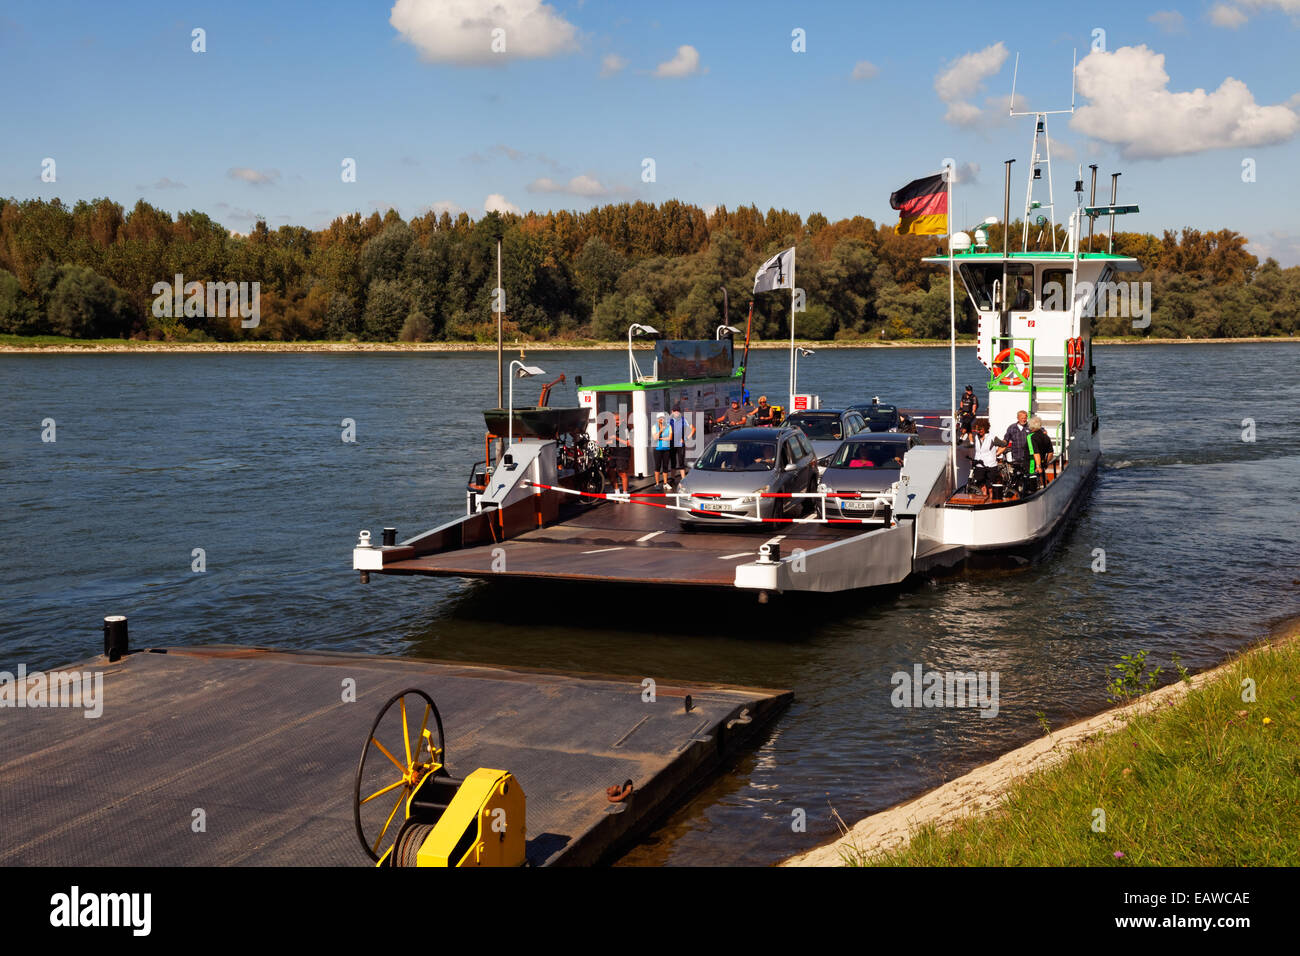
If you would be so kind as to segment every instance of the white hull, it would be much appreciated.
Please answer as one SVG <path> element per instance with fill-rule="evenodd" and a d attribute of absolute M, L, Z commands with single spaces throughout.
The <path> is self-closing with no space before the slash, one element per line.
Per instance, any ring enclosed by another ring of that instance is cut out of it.
<path fill-rule="evenodd" d="M 1053 535 L 1083 496 L 1094 477 L 1100 460 L 1100 433 L 1080 438 L 1071 444 L 1069 465 L 1044 490 L 1025 501 L 992 506 L 970 507 L 948 505 L 943 510 L 942 542 L 948 548 L 962 548 L 973 553 L 1033 547 Z"/>

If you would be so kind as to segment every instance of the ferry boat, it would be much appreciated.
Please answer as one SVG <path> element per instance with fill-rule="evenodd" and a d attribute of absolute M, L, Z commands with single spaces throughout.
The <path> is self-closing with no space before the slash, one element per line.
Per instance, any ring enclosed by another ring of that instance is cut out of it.
<path fill-rule="evenodd" d="M 466 485 L 466 514 L 399 543 L 391 528 L 377 545 L 364 530 L 353 552 L 353 567 L 367 582 L 371 573 L 702 587 L 752 592 L 762 600 L 786 592 L 836 592 L 898 584 L 915 575 L 943 574 L 975 562 L 1032 559 L 1052 543 L 1085 500 L 1097 472 L 1102 448 L 1090 319 L 1118 276 L 1142 268 L 1132 257 L 1082 249 L 1083 220 L 1138 211 L 1132 207 L 1084 205 L 1082 176 L 1075 183 L 1076 203 L 1060 250 L 1053 220 L 1050 249 L 1030 249 L 1029 234 L 1035 183 L 1050 160 L 1039 154 L 1040 135 L 1046 148 L 1045 113 L 1036 122 L 1021 250 L 1010 252 L 1005 227 L 1002 253 L 989 251 L 983 231 L 950 235 L 947 252 L 924 260 L 948 268 L 978 313 L 978 358 L 989 372 L 987 416 L 991 435 L 1003 435 L 1021 411 L 1040 419 L 1052 439 L 1057 460 L 1032 486 L 1018 481 L 975 491 L 969 449 L 933 432 L 906 451 L 897 479 L 862 518 L 832 517 L 824 490 L 794 493 L 808 501 L 809 513 L 775 520 L 734 516 L 740 528 L 719 526 L 693 531 L 677 520 L 682 512 L 719 517 L 719 507 L 650 485 L 650 440 L 658 415 L 676 406 L 695 420 L 695 453 L 705 451 L 712 424 L 733 399 L 743 400 L 747 352 L 737 368 L 729 343 L 659 343 L 655 371 L 642 377 L 629 345 L 629 382 L 584 387 L 577 378 L 579 404 L 572 408 L 490 409 L 485 455 Z M 591 457 L 600 446 L 624 447 L 628 487 L 605 488 Z M 949 409 L 904 409 L 916 421 L 956 418 L 955 380 Z M 1009 222 L 1010 166 L 1008 162 L 1002 223 Z M 673 350 L 690 353 L 686 363 L 672 364 Z M 511 433 L 505 441 L 499 433 L 503 420 Z M 770 495 L 765 487 L 744 498 Z"/>

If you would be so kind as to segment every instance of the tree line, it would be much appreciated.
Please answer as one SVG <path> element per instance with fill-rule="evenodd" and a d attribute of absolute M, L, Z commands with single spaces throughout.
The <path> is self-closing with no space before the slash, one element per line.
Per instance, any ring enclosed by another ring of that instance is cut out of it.
<path fill-rule="evenodd" d="M 798 337 L 823 340 L 947 338 L 948 330 L 948 271 L 920 261 L 941 248 L 942 237 L 898 236 L 890 224 L 858 216 L 830 223 L 824 215 L 745 207 L 707 211 L 682 201 L 618 203 L 580 212 L 468 215 L 430 212 L 405 221 L 396 211 L 339 217 L 321 231 L 286 225 L 273 230 L 259 220 L 248 235 L 233 234 L 201 211 L 169 214 L 141 200 L 129 211 L 107 198 L 67 205 L 59 200 L 0 199 L 0 333 L 183 341 L 238 340 L 495 341 L 496 242 L 502 240 L 506 338 L 513 340 L 622 339 L 633 321 L 652 325 L 673 338 L 710 338 L 724 318 L 743 328 L 756 266 L 781 249 L 796 246 L 796 280 L 807 299 L 795 322 Z M 1162 236 L 1116 232 L 1115 252 L 1139 258 L 1145 270 L 1122 279 L 1152 282 L 1152 324 L 1139 332 L 1126 317 L 1097 319 L 1098 334 L 1196 338 L 1291 335 L 1300 330 L 1300 267 L 1283 268 L 1246 251 L 1246 238 L 1231 230 L 1164 232 Z M 188 282 L 260 282 L 260 320 L 256 328 L 242 328 L 239 315 L 156 314 L 154 286 L 180 275 Z M 772 291 L 756 297 L 753 332 L 761 339 L 789 335 L 790 294 Z M 962 294 L 959 332 L 974 332 L 974 313 Z M 1001 249 L 1001 226 L 990 226 L 990 248 Z M 1012 249 L 1019 248 L 1021 223 L 1012 223 Z M 723 316 L 723 287 L 728 293 L 731 314 Z M 1093 247 L 1104 250 L 1108 238 L 1098 233 Z"/>

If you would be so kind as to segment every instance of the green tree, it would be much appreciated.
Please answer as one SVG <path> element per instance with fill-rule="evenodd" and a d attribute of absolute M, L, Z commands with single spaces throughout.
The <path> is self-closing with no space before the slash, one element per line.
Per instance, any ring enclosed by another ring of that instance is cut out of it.
<path fill-rule="evenodd" d="M 131 319 L 129 303 L 121 290 L 89 268 L 70 265 L 59 268 L 59 276 L 51 294 L 47 311 L 50 329 L 54 334 L 76 337 L 111 337 L 123 335 L 130 327 Z"/>
<path fill-rule="evenodd" d="M 409 308 L 408 299 L 401 285 L 397 281 L 377 279 L 369 285 L 363 320 L 363 333 L 367 339 L 379 341 L 394 341 L 398 336 L 404 324 Z"/>

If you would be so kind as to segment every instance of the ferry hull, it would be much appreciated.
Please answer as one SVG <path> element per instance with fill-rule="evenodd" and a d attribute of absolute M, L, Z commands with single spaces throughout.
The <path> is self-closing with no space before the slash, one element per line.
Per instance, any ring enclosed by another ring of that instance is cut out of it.
<path fill-rule="evenodd" d="M 1098 471 L 1100 460 L 1100 442 L 1093 436 L 1090 448 L 1072 448 L 1070 465 L 1039 494 L 1028 500 L 974 507 L 950 505 L 944 509 L 944 540 L 953 550 L 950 555 L 960 550 L 965 564 L 992 564 L 1030 560 L 1051 546 L 1070 519 L 1085 503 Z"/>

